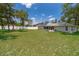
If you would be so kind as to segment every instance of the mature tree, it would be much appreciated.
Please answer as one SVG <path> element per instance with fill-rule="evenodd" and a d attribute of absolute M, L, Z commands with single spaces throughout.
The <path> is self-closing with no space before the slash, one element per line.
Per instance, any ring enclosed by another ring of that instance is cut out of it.
<path fill-rule="evenodd" d="M 21 19 L 21 24 L 23 28 L 24 26 L 24 24 L 26 23 L 24 23 L 27 19 L 28 21 L 28 13 L 23 10 L 20 10 L 16 11 L 16 17 Z"/>
<path fill-rule="evenodd" d="M 15 4 L 10 3 L 12 4 L 8 3 L 1 3 L 0 6 L 0 24 L 3 30 L 4 28 L 4 26 L 7 25 L 8 26 L 8 30 L 10 30 L 10 24 L 11 26 L 12 24 L 13 28 L 14 31 L 14 27 L 15 23 L 16 23 L 14 19 L 16 17 L 21 19 L 21 23 L 22 27 L 23 27 L 25 23 L 24 23 L 28 18 L 28 13 L 23 10 L 18 10 L 14 9 L 14 6 Z"/>
<path fill-rule="evenodd" d="M 5 15 L 4 12 L 5 14 L 5 5 L 1 3 L 0 6 L 0 24 L 2 29 L 4 29 L 4 23 L 3 19 Z"/>
<path fill-rule="evenodd" d="M 7 4 L 6 5 L 6 11 L 8 11 L 4 13 L 6 13 L 7 24 L 8 26 L 8 30 L 10 30 L 10 26 L 12 23 L 12 26 L 14 22 L 12 18 L 13 16 L 14 18 L 14 12 L 13 5 L 15 4 L 11 4 L 9 3 Z M 13 25 L 13 27 L 14 27 L 14 26 Z"/>
<path fill-rule="evenodd" d="M 2 28 L 3 29 L 4 24 L 3 26 L 4 22 L 4 17 L 6 20 L 7 24 L 5 25 L 8 25 L 8 30 L 10 30 L 10 25 L 14 23 L 10 22 L 14 20 L 12 18 L 14 15 L 14 9 L 13 8 L 14 4 L 6 3 L 1 3 L 0 6 L 0 16 L 1 20 L 0 20 Z"/>
<path fill-rule="evenodd" d="M 74 21 L 75 26 L 76 25 L 79 25 L 79 11 L 78 13 L 79 9 L 79 4 L 71 3 L 72 4 L 66 3 L 67 4 L 63 4 L 63 13 L 62 11 L 63 15 L 61 18 L 61 20 L 65 22 L 72 23 L 72 21 Z M 74 20 L 72 20 L 73 18 Z"/>

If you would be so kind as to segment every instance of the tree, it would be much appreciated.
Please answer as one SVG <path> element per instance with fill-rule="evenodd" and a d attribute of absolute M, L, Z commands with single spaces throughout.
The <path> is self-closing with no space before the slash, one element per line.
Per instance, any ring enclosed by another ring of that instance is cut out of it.
<path fill-rule="evenodd" d="M 79 8 L 79 4 L 71 3 L 72 4 L 66 3 L 68 4 L 63 4 L 63 12 L 62 10 L 63 16 L 62 15 L 61 20 L 68 23 L 72 23 L 73 20 L 71 19 L 74 19 L 74 23 L 75 25 L 79 25 L 79 11 L 78 13 Z"/>
<path fill-rule="evenodd" d="M 7 10 L 6 14 L 8 14 L 6 16 L 8 28 L 8 30 L 10 30 L 10 26 L 12 23 L 13 27 L 13 31 L 14 29 L 14 22 L 12 18 L 13 16 L 14 18 L 14 12 L 13 5 L 15 4 L 11 4 L 9 3 L 7 4 L 6 5 L 6 12 Z"/>
<path fill-rule="evenodd" d="M 63 16 L 61 18 L 62 21 L 70 23 L 71 21 L 70 17 L 71 19 L 73 15 L 72 14 L 73 12 L 72 11 L 71 4 L 67 3 L 68 4 L 64 4 L 63 7 L 63 12 L 62 10 Z"/>
<path fill-rule="evenodd" d="M 4 26 L 7 25 L 8 26 L 8 30 L 10 30 L 10 24 L 11 26 L 12 24 L 13 28 L 14 31 L 14 27 L 15 23 L 16 23 L 14 19 L 12 19 L 16 17 L 21 19 L 20 22 L 21 20 L 21 25 L 24 26 L 24 22 L 28 19 L 28 13 L 23 10 L 18 10 L 14 9 L 14 6 L 15 4 L 10 3 L 12 4 L 8 3 L 1 3 L 0 6 L 0 24 L 3 30 L 4 28 Z"/>
<path fill-rule="evenodd" d="M 4 12 L 5 14 L 5 5 L 1 3 L 0 6 L 0 24 L 2 29 L 4 29 L 4 23 L 3 19 L 5 15 Z"/>
<path fill-rule="evenodd" d="M 2 24 L 4 23 L 3 18 L 5 18 L 7 23 L 6 23 L 8 26 L 8 30 L 10 30 L 10 24 L 14 24 L 10 21 L 13 21 L 12 17 L 14 16 L 14 9 L 13 8 L 14 4 L 7 3 L 4 3 L 0 4 L 0 17 L 1 15 L 0 19 L 1 17 L 0 23 L 1 21 L 2 30 L 4 25 Z"/>
<path fill-rule="evenodd" d="M 20 10 L 16 11 L 16 17 L 21 19 L 21 23 L 22 27 L 24 27 L 24 23 L 27 19 L 28 21 L 28 13 L 23 10 Z"/>

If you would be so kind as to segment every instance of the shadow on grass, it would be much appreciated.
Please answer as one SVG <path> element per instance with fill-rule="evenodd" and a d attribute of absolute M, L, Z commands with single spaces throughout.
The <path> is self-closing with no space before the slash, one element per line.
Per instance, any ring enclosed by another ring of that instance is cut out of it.
<path fill-rule="evenodd" d="M 17 35 L 13 34 L 15 35 L 9 34 L 8 33 L 13 31 L 4 30 L 0 30 L 0 40 L 4 40 L 15 39 L 17 38 Z"/>
<path fill-rule="evenodd" d="M 0 30 L 0 40 L 4 40 L 15 39 L 17 38 L 17 35 L 14 34 L 14 35 L 9 34 L 9 33 L 14 32 L 27 32 L 27 30 L 19 29 L 21 30 Z"/>
<path fill-rule="evenodd" d="M 28 30 L 21 29 L 19 30 L 0 30 L 0 32 L 5 33 L 16 32 L 27 32 Z"/>
<path fill-rule="evenodd" d="M 17 36 L 15 35 L 8 34 L 4 34 L 0 33 L 0 40 L 7 40 L 16 39 Z"/>
<path fill-rule="evenodd" d="M 79 32 L 70 33 L 66 32 L 61 32 L 61 34 L 66 35 L 79 35 Z"/>

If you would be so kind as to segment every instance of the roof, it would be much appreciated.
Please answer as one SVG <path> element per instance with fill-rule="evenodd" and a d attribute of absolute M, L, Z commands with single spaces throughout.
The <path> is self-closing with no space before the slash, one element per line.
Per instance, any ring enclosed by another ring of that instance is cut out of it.
<path fill-rule="evenodd" d="M 35 26 L 45 26 L 46 24 L 42 22 L 43 23 L 39 23 L 33 25 Z"/>
<path fill-rule="evenodd" d="M 46 25 L 44 26 L 75 26 L 75 25 L 64 22 L 59 22 L 61 23 L 49 23 Z"/>

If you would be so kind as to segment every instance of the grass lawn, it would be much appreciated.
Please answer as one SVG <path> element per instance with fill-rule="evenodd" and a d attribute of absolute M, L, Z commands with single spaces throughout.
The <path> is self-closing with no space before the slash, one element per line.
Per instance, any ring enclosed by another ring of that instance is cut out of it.
<path fill-rule="evenodd" d="M 72 34 L 66 34 L 59 32 L 49 32 L 42 30 L 27 30 L 25 31 L 20 31 L 8 32 L 4 32 L 0 31 L 0 55 L 15 55 L 13 56 L 18 55 L 16 56 L 20 55 L 29 56 L 27 55 L 32 56 L 41 56 L 39 55 L 44 56 L 49 56 L 47 55 L 53 56 L 55 55 L 58 56 L 56 55 L 60 56 L 61 54 L 61 56 L 65 55 L 63 56 L 68 55 L 79 55 L 79 33 L 75 34 L 70 35 Z"/>

